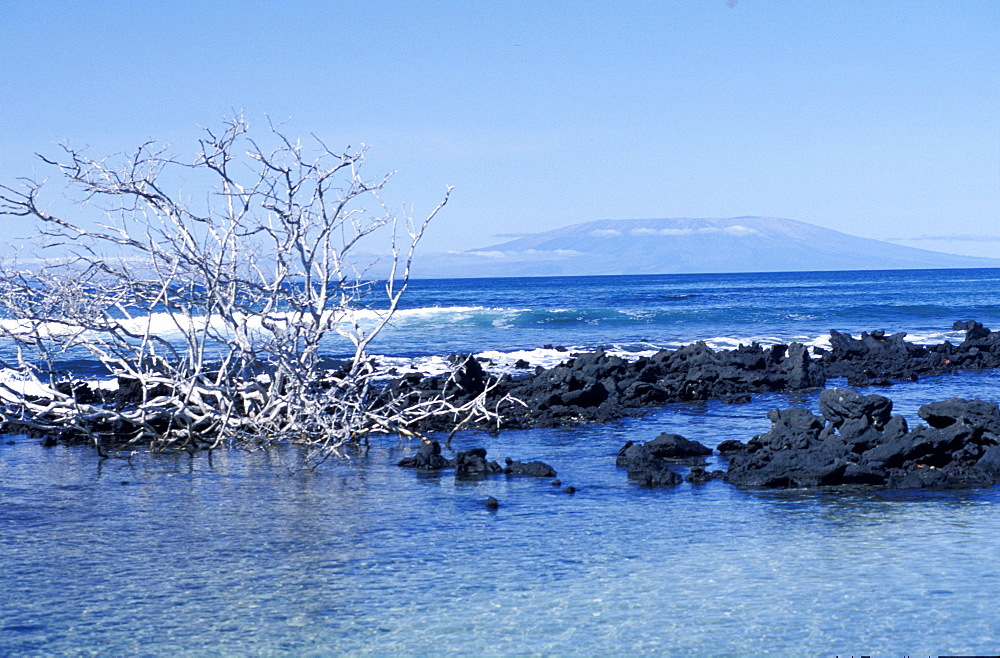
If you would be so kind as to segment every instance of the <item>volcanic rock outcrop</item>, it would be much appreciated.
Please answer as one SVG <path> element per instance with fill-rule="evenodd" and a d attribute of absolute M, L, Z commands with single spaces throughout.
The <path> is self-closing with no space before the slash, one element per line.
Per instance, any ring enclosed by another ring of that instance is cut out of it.
<path fill-rule="evenodd" d="M 819 362 L 827 376 L 842 376 L 847 378 L 849 386 L 856 387 L 890 383 L 894 381 L 917 381 L 918 377 L 950 373 L 960 370 L 980 370 L 1000 368 L 1000 332 L 992 332 L 977 321 L 956 321 L 951 329 L 966 332 L 965 340 L 957 346 L 948 341 L 932 346 L 918 345 L 905 341 L 905 331 L 889 335 L 882 331 L 862 332 L 857 340 L 849 334 L 831 331 L 830 350 L 822 352 Z"/>
<path fill-rule="evenodd" d="M 825 376 L 817 361 L 811 359 L 805 346 L 796 343 L 765 348 L 756 344 L 729 351 L 715 351 L 701 341 L 675 350 L 662 350 L 654 355 L 631 362 L 605 353 L 603 349 L 575 356 L 562 364 L 519 379 L 504 376 L 488 397 L 487 406 L 498 409 L 502 416 L 501 428 L 512 429 L 610 421 L 658 405 L 674 402 L 737 398 L 733 402 L 747 401 L 738 397 L 750 393 L 800 390 L 824 386 Z M 385 395 L 408 397 L 415 403 L 436 393 L 454 394 L 445 388 L 446 378 L 408 375 L 392 382 Z M 475 359 L 470 356 L 453 358 L 459 365 L 463 390 L 454 392 L 456 402 L 468 401 L 486 388 L 486 376 Z M 430 425 L 425 430 L 439 429 Z M 478 376 L 482 384 L 474 383 Z"/>
<path fill-rule="evenodd" d="M 391 383 L 385 394 L 406 397 L 415 404 L 438 393 L 452 397 L 457 403 L 467 402 L 488 389 L 485 405 L 501 413 L 500 428 L 513 429 L 605 422 L 671 403 L 715 399 L 732 403 L 748 402 L 752 393 L 791 392 L 825 387 L 827 377 L 844 377 L 852 388 L 915 381 L 921 377 L 971 370 L 1000 368 L 1000 332 L 992 332 L 976 321 L 956 322 L 952 329 L 967 332 L 962 344 L 917 345 L 904 340 L 906 333 L 864 332 L 858 337 L 832 330 L 829 349 L 815 349 L 816 359 L 802 343 L 764 347 L 756 343 L 731 350 L 714 350 L 701 341 L 673 350 L 664 350 L 631 362 L 600 350 L 574 356 L 554 368 L 537 368 L 535 373 L 516 377 L 505 375 L 489 389 L 489 376 L 473 356 L 453 355 L 458 374 L 451 379 L 410 374 Z M 429 424 L 423 430 L 446 429 Z"/>
<path fill-rule="evenodd" d="M 705 472 L 703 457 L 711 454 L 712 450 L 695 441 L 689 440 L 679 435 L 663 433 L 651 441 L 639 445 L 629 440 L 619 451 L 616 460 L 616 465 L 627 470 L 628 478 L 645 487 L 671 487 L 679 484 L 686 479 L 690 482 L 700 484 L 723 475 L 720 471 Z M 688 464 L 692 467 L 690 473 L 685 479 L 669 467 L 672 464 Z"/>
<path fill-rule="evenodd" d="M 952 487 L 988 487 L 1000 481 L 1000 410 L 996 403 L 955 398 L 922 406 L 917 413 L 928 423 L 909 430 L 903 416 L 891 416 L 892 401 L 880 395 L 862 395 L 850 389 L 829 389 L 820 394 L 821 417 L 805 409 L 773 410 L 767 414 L 772 423 L 771 430 L 748 441 L 744 454 L 732 453 L 726 481 L 736 485 L 750 487 L 808 487 L 832 485 L 877 485 L 891 488 Z"/>

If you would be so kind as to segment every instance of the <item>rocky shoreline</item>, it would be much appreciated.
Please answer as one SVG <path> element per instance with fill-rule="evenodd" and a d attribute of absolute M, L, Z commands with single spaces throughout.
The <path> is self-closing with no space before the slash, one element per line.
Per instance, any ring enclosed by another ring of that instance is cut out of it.
<path fill-rule="evenodd" d="M 947 341 L 930 347 L 905 341 L 905 332 L 887 335 L 882 331 L 863 332 L 859 338 L 832 330 L 829 349 L 813 348 L 813 354 L 801 343 L 764 347 L 756 343 L 731 350 L 714 350 L 701 341 L 673 350 L 665 350 L 631 362 L 601 350 L 575 355 L 562 364 L 519 377 L 504 376 L 493 386 L 481 362 L 469 355 L 452 355 L 452 362 L 459 369 L 450 389 L 443 388 L 447 378 L 413 374 L 392 380 L 384 395 L 407 397 L 412 405 L 432 395 L 448 395 L 457 402 L 467 402 L 486 391 L 485 406 L 497 409 L 501 416 L 500 429 L 524 429 L 604 422 L 638 414 L 667 404 L 715 399 L 730 403 L 746 403 L 754 393 L 795 392 L 824 388 L 828 378 L 843 377 L 849 387 L 889 386 L 897 382 L 917 382 L 921 377 L 1000 368 L 1000 331 L 994 333 L 976 321 L 955 322 L 952 330 L 965 330 L 965 340 L 957 346 Z M 446 430 L 440 419 L 421 427 L 425 432 Z"/>
<path fill-rule="evenodd" d="M 605 422 L 640 414 L 671 403 L 716 400 L 736 404 L 748 402 L 753 394 L 821 390 L 830 378 L 845 378 L 851 388 L 882 386 L 961 371 L 1000 368 L 1000 334 L 974 321 L 960 321 L 952 329 L 966 331 L 961 344 L 919 345 L 905 341 L 905 333 L 866 332 L 857 337 L 831 330 L 830 349 L 808 348 L 798 343 L 765 347 L 756 343 L 731 350 L 714 350 L 701 342 L 630 361 L 598 351 L 572 355 L 565 363 L 514 377 L 492 378 L 474 356 L 453 355 L 454 375 L 449 378 L 415 373 L 389 381 L 380 396 L 413 405 L 438 395 L 459 405 L 477 399 L 499 414 L 500 424 L 479 429 L 526 429 Z M 903 417 L 891 415 L 892 403 L 888 398 L 837 388 L 820 393 L 821 417 L 803 409 L 771 410 L 772 430 L 746 442 L 726 440 L 717 449 L 728 462 L 728 471 L 708 471 L 702 458 L 713 451 L 675 435 L 663 435 L 646 443 L 627 443 L 616 460 L 640 486 L 673 486 L 684 480 L 674 466 L 686 465 L 688 482 L 701 483 L 717 478 L 744 487 L 788 487 L 842 485 L 866 485 L 899 488 L 923 487 L 990 486 L 1000 482 L 1000 411 L 994 402 L 955 399 L 924 405 L 919 412 L 928 425 L 909 430 Z M 555 470 L 541 462 L 489 462 L 481 447 L 446 460 L 437 441 L 429 443 L 400 465 L 425 470 L 455 469 L 457 478 L 477 478 L 498 474 L 555 477 Z M 96 390 L 83 383 L 66 384 L 64 392 L 78 399 L 124 408 L 143 396 L 133 382 L 123 381 L 115 391 Z M 2 428 L 6 433 L 35 434 L 47 445 L 75 441 L 79 437 L 40 432 L 14 425 Z M 415 429 L 427 433 L 453 429 L 458 419 L 433 419 Z"/>
<path fill-rule="evenodd" d="M 835 388 L 823 391 L 819 397 L 820 417 L 805 408 L 773 409 L 768 414 L 772 429 L 745 442 L 729 440 L 719 445 L 718 453 L 728 460 L 728 470 L 706 472 L 701 463 L 693 467 L 686 481 L 699 484 L 718 478 L 736 486 L 752 488 L 779 488 L 860 485 L 897 489 L 990 487 L 1000 483 L 1000 407 L 994 402 L 954 398 L 921 406 L 918 413 L 927 423 L 910 430 L 904 417 L 892 414 L 892 400 L 880 395 L 862 395 L 850 389 Z M 664 435 L 646 444 L 627 443 L 619 453 L 617 465 L 627 467 L 629 477 L 644 486 L 673 486 L 683 481 L 670 467 L 680 459 L 705 454 L 693 448 L 686 453 L 664 453 L 657 451 Z"/>
<path fill-rule="evenodd" d="M 744 488 L 790 488 L 855 485 L 897 489 L 991 487 L 1000 483 L 1000 407 L 994 402 L 956 398 L 924 405 L 917 411 L 926 424 L 910 430 L 904 417 L 892 414 L 893 401 L 881 395 L 863 395 L 851 389 L 837 388 L 824 390 L 819 396 L 820 416 L 802 408 L 772 409 L 767 416 L 772 425 L 769 431 L 744 442 L 730 439 L 719 444 L 717 451 L 728 463 L 727 471 L 707 471 L 704 458 L 715 453 L 712 449 L 679 435 L 664 433 L 645 443 L 628 442 L 618 451 L 615 465 L 626 470 L 627 478 L 646 488 L 670 488 L 684 481 L 698 485 L 717 479 Z M 505 467 L 486 459 L 486 449 L 478 448 L 458 453 L 452 460 L 444 457 L 436 440 L 422 446 L 415 456 L 401 460 L 398 465 L 430 472 L 454 468 L 456 479 L 478 479 L 500 474 L 555 478 L 556 470 L 541 461 L 521 462 L 507 458 Z M 682 476 L 678 466 L 687 466 L 690 472 Z"/>
<path fill-rule="evenodd" d="M 917 413 L 927 423 L 910 430 L 903 416 L 891 415 L 892 401 L 880 395 L 864 396 L 850 389 L 830 389 L 822 392 L 819 400 L 821 417 L 803 409 L 772 410 L 768 416 L 772 423 L 771 431 L 753 438 L 744 446 L 734 446 L 725 480 L 741 487 L 804 487 L 842 485 L 870 485 L 904 489 L 932 487 L 989 487 L 1000 482 L 1000 408 L 993 402 L 955 398 L 923 405 Z"/>
<path fill-rule="evenodd" d="M 719 454 L 728 461 L 728 470 L 707 471 L 703 458 L 714 451 L 677 435 L 664 434 L 646 443 L 628 442 L 617 454 L 617 463 L 632 480 L 645 487 L 673 487 L 685 480 L 698 485 L 717 478 L 740 487 L 802 487 L 856 485 L 901 488 L 991 487 L 1000 482 L 1000 410 L 996 403 L 955 398 L 922 406 L 918 414 L 929 424 L 910 430 L 903 416 L 892 416 L 892 400 L 880 395 L 862 395 L 851 389 L 835 388 L 820 393 L 821 417 L 805 409 L 771 410 L 772 430 L 744 442 L 729 439 L 718 446 Z M 491 395 L 503 414 L 502 428 L 526 428 L 609 421 L 669 403 L 716 399 L 734 403 L 747 402 L 753 393 L 802 391 L 824 387 L 828 377 L 845 377 L 850 387 L 888 386 L 896 382 L 916 382 L 921 377 L 1000 367 L 1000 332 L 992 332 L 976 321 L 955 322 L 954 329 L 967 331 L 962 344 L 917 345 L 904 340 L 906 333 L 865 332 L 858 338 L 832 330 L 830 348 L 811 357 L 803 345 L 741 346 L 734 350 L 715 351 L 701 342 L 632 362 L 597 351 L 576 356 L 558 366 L 521 378 L 505 378 Z M 461 395 L 472 396 L 486 391 L 486 374 L 476 359 L 461 356 Z M 411 378 L 393 382 L 395 393 L 432 391 L 435 380 Z M 504 395 L 519 399 L 524 405 L 504 405 Z M 689 468 L 686 477 L 678 472 L 680 464 Z"/>

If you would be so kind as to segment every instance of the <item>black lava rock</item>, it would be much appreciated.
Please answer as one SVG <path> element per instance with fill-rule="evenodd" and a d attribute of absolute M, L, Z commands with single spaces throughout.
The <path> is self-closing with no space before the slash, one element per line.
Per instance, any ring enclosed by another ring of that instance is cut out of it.
<path fill-rule="evenodd" d="M 556 476 L 556 471 L 549 465 L 539 461 L 524 462 L 516 461 L 508 457 L 505 461 L 506 465 L 502 472 L 509 475 L 525 475 L 535 477 L 540 477 L 551 478 Z"/>
<path fill-rule="evenodd" d="M 865 418 L 871 422 L 877 427 L 881 427 L 891 418 L 892 400 L 879 395 L 872 395 L 864 396 L 850 389 L 836 388 L 826 390 L 821 393 L 819 399 L 819 405 L 822 416 L 835 427 L 840 427 L 847 420 L 853 420 Z"/>
<path fill-rule="evenodd" d="M 683 480 L 681 476 L 670 469 L 664 461 L 656 457 L 642 444 L 633 444 L 630 440 L 619 452 L 616 461 L 617 465 L 627 469 L 628 478 L 637 482 L 642 487 L 672 487 L 680 484 Z"/>
<path fill-rule="evenodd" d="M 720 455 L 727 457 L 733 455 L 744 454 L 747 452 L 748 448 L 747 444 L 735 439 L 721 441 L 716 448 Z"/>
<path fill-rule="evenodd" d="M 402 459 L 397 465 L 401 467 L 412 468 L 424 470 L 438 470 L 453 466 L 452 462 L 441 455 L 441 450 L 439 442 L 435 440 L 421 446 L 415 456 Z"/>
<path fill-rule="evenodd" d="M 656 457 L 663 459 L 675 459 L 706 456 L 712 454 L 712 450 L 697 441 L 689 440 L 676 434 L 661 433 L 658 437 L 644 444 L 647 450 Z"/>
<path fill-rule="evenodd" d="M 825 416 L 819 417 L 804 409 L 773 410 L 767 415 L 773 424 L 770 431 L 748 442 L 746 455 L 732 455 L 726 480 L 739 486 L 762 487 L 793 487 L 855 484 L 884 486 L 894 488 L 992 486 L 1000 481 L 1000 410 L 995 403 L 955 398 L 922 406 L 919 414 L 932 425 L 909 430 L 902 416 L 888 417 L 892 402 L 880 396 L 863 396 L 845 389 L 834 389 L 821 394 L 820 405 Z"/>
<path fill-rule="evenodd" d="M 723 479 L 725 476 L 725 472 L 717 470 L 711 471 L 706 471 L 705 467 L 697 466 L 691 468 L 690 473 L 683 478 L 688 483 L 699 485 L 704 484 L 714 479 Z"/>
<path fill-rule="evenodd" d="M 457 454 L 454 462 L 456 479 L 478 479 L 490 475 L 501 473 L 504 471 L 496 461 L 487 461 L 486 458 L 487 451 L 482 448 L 475 448 L 465 452 L 460 452 Z"/>

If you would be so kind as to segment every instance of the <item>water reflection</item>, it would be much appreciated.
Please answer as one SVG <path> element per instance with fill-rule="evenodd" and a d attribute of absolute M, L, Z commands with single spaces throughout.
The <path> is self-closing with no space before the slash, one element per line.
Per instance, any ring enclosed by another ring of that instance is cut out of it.
<path fill-rule="evenodd" d="M 304 455 L 294 448 L 246 454 L 136 456 L 131 460 L 97 460 L 88 449 L 40 448 L 33 440 L 0 447 L 0 553 L 6 557 L 0 579 L 8 609 L 0 633 L 0 653 L 360 653 L 635 652 L 698 653 L 799 652 L 805 647 L 846 652 L 898 651 L 903 639 L 908 651 L 980 653 L 1000 642 L 994 599 L 999 582 L 996 555 L 1000 554 L 999 492 L 743 491 L 718 482 L 666 491 L 635 488 L 614 465 L 614 454 L 626 439 L 648 440 L 661 431 L 676 431 L 714 446 L 721 438 L 746 438 L 768 426 L 762 412 L 789 401 L 763 395 L 749 405 L 672 409 L 606 426 L 459 436 L 455 450 L 483 444 L 492 458 L 544 459 L 580 491 L 571 497 L 544 480 L 503 477 L 457 484 L 451 474 L 423 475 L 393 466 L 417 446 L 390 439 L 373 447 L 368 457 L 328 463 L 318 471 L 302 468 Z M 481 504 L 491 494 L 502 503 L 494 514 Z"/>

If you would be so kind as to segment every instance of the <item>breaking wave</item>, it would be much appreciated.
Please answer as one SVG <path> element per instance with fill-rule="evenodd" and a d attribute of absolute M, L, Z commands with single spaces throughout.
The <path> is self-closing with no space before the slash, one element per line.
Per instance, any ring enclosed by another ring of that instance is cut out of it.
<path fill-rule="evenodd" d="M 962 332 L 950 331 L 954 320 L 976 319 L 996 329 L 1000 322 L 1000 307 L 992 292 L 1000 287 L 1000 270 L 926 271 L 863 272 L 505 279 L 468 279 L 412 282 L 391 322 L 370 346 L 370 352 L 401 368 L 417 367 L 423 371 L 442 370 L 450 353 L 477 354 L 497 370 L 515 372 L 527 367 L 554 365 L 571 354 L 601 347 L 629 358 L 702 340 L 714 348 L 727 349 L 755 342 L 765 345 L 798 342 L 817 349 L 828 346 L 830 329 L 854 334 L 875 329 L 909 332 L 906 340 L 924 344 L 962 340 Z M 16 357 L 17 341 L 30 342 L 34 333 L 71 339 L 87 337 L 79 328 L 52 321 L 35 327 L 15 318 L 1 320 L 0 356 L 10 364 Z M 225 340 L 227 332 L 218 320 L 157 313 L 129 321 L 131 330 L 145 329 L 165 340 L 181 343 L 183 327 L 215 328 Z M 376 306 L 358 308 L 335 318 L 340 329 L 370 332 L 384 317 L 385 311 Z M 322 348 L 333 359 L 353 353 L 350 342 L 332 330 Z M 76 369 L 87 369 L 89 353 L 69 350 L 63 358 Z M 251 335 L 266 338 L 260 325 L 248 324 Z"/>

